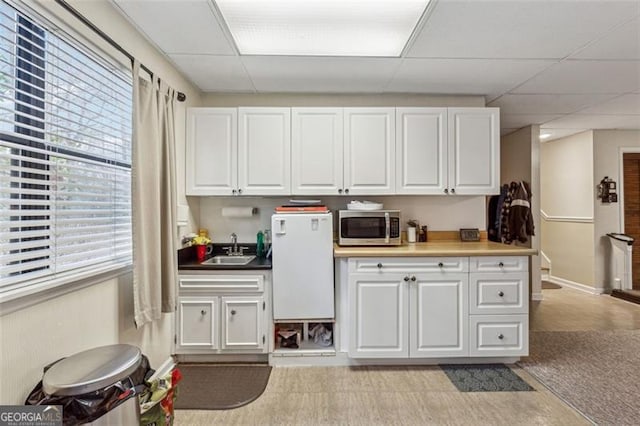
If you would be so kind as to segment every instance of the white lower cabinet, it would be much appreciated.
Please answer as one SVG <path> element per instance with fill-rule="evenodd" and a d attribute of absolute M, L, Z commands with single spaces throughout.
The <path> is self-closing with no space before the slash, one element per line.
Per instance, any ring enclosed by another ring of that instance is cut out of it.
<path fill-rule="evenodd" d="M 416 258 L 352 258 L 348 259 L 349 357 L 354 358 L 439 358 L 462 357 L 505 357 L 528 355 L 528 265 L 526 256 L 481 259 L 474 257 Z"/>
<path fill-rule="evenodd" d="M 349 356 L 353 358 L 389 358 L 467 356 L 468 352 L 467 338 L 468 288 L 468 274 L 457 272 L 458 266 L 452 272 L 446 272 L 444 262 L 436 260 L 434 265 L 442 264 L 440 271 L 431 273 L 421 272 L 429 269 L 434 260 L 412 258 L 410 263 L 414 268 L 405 267 L 405 273 L 396 272 L 405 262 L 397 259 L 349 259 L 349 271 L 367 270 L 366 265 L 371 263 L 377 266 L 368 273 L 349 272 Z M 466 269 L 467 262 L 454 262 L 453 263 Z"/>
<path fill-rule="evenodd" d="M 179 337 L 176 342 L 179 347 L 187 349 L 218 349 L 218 343 L 217 333 L 218 323 L 218 297 L 202 298 L 191 298 L 185 297 L 178 300 L 178 325 L 177 334 Z"/>
<path fill-rule="evenodd" d="M 451 357 L 468 355 L 467 337 L 468 333 L 468 274 L 424 274 L 410 276 L 410 321 L 409 325 L 410 335 L 410 357 Z M 416 280 L 412 281 L 415 276 Z"/>
<path fill-rule="evenodd" d="M 408 317 L 408 289 L 403 275 L 394 273 L 371 276 L 367 274 L 352 274 L 349 278 L 349 317 L 350 330 L 349 355 L 354 358 L 405 358 L 409 355 L 408 340 L 409 336 Z"/>
<path fill-rule="evenodd" d="M 179 276 L 179 293 L 176 323 L 175 354 L 215 354 L 246 353 L 266 353 L 268 345 L 266 344 L 271 322 L 269 297 L 270 293 L 270 271 L 246 271 L 234 273 L 234 271 L 189 271 L 189 274 Z"/>

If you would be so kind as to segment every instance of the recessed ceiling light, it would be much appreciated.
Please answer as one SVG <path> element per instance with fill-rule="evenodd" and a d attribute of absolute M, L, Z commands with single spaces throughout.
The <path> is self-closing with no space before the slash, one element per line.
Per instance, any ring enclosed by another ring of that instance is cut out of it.
<path fill-rule="evenodd" d="M 540 134 L 539 138 L 542 139 L 547 139 L 553 135 L 550 133 L 543 133 L 541 134 Z"/>
<path fill-rule="evenodd" d="M 215 0 L 240 53 L 246 55 L 348 56 L 399 57 L 426 8 L 430 0 Z"/>

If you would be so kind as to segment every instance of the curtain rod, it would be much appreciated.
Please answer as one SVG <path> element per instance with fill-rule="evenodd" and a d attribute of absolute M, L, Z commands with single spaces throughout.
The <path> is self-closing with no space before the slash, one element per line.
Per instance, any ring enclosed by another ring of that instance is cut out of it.
<path fill-rule="evenodd" d="M 115 41 L 111 37 L 101 30 L 84 16 L 64 0 L 55 0 L 57 4 L 58 4 L 70 13 L 102 38 L 112 46 L 132 61 L 136 58 Z M 182 92 L 177 92 L 177 100 L 182 102 L 186 100 L 186 95 Z M 147 67 L 143 64 L 140 64 L 141 68 L 152 76 L 155 74 Z"/>

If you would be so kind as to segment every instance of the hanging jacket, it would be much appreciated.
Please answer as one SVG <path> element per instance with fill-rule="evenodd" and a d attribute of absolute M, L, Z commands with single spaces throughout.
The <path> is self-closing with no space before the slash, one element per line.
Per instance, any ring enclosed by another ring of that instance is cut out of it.
<path fill-rule="evenodd" d="M 531 210 L 531 192 L 528 183 L 523 181 L 519 182 L 512 182 L 510 186 L 510 204 L 508 216 L 508 242 L 516 240 L 522 243 L 527 242 L 529 237 L 534 235 L 534 231 L 533 218 Z"/>

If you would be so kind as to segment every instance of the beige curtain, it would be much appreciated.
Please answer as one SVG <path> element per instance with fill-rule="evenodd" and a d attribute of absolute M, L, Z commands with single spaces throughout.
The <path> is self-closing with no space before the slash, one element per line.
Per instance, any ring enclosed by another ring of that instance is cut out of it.
<path fill-rule="evenodd" d="M 160 318 L 163 312 L 173 312 L 175 308 L 175 288 L 177 276 L 177 266 L 175 242 L 176 216 L 174 104 L 175 91 L 154 76 L 151 81 L 145 80 L 140 74 L 140 63 L 136 60 L 133 68 L 133 140 L 132 163 L 132 197 L 133 253 L 134 268 L 133 277 L 135 321 L 137 327 Z"/>

